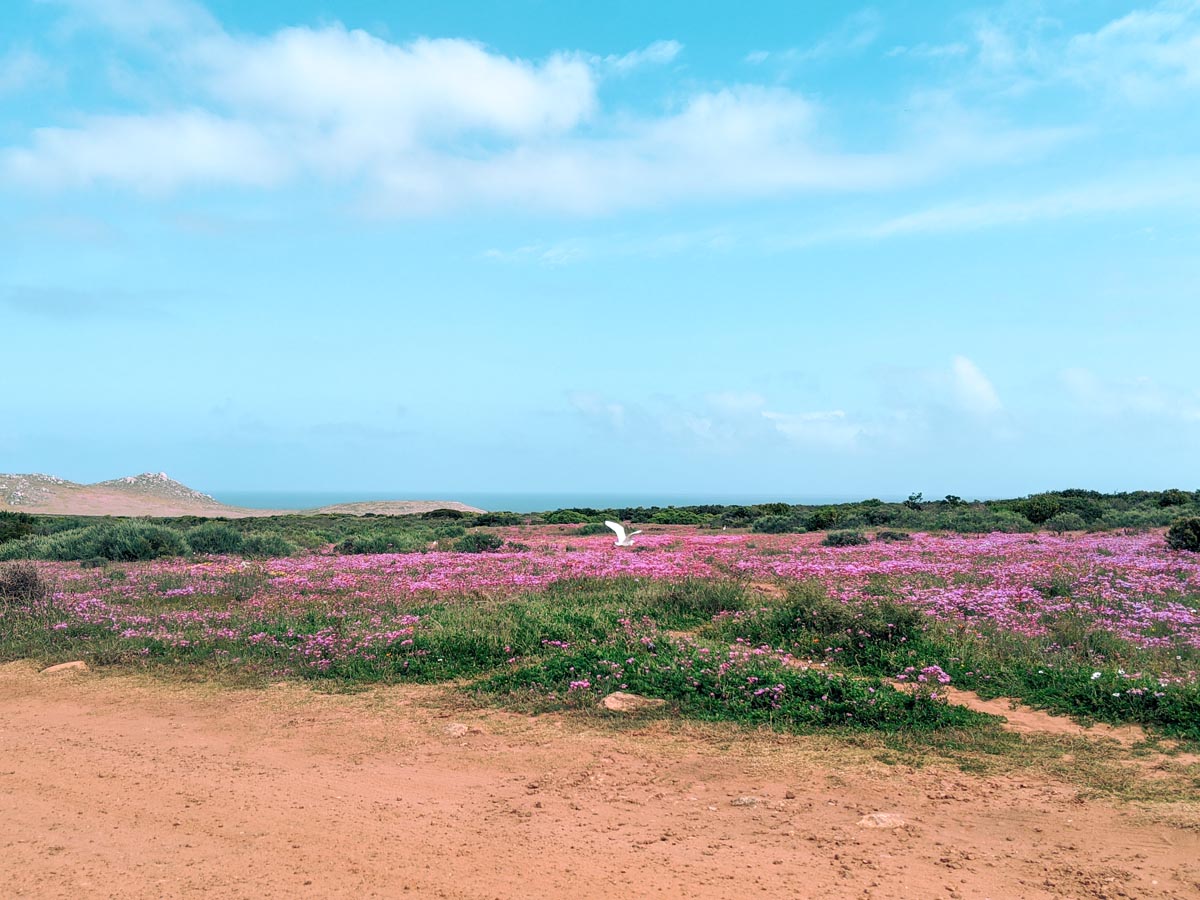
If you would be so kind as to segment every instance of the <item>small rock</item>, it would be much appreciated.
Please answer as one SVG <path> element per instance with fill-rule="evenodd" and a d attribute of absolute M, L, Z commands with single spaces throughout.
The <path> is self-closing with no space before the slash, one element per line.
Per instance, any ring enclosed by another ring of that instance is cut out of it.
<path fill-rule="evenodd" d="M 732 799 L 730 802 L 732 806 L 741 807 L 748 807 L 757 805 L 760 801 L 759 798 L 752 796 L 742 796 Z"/>
<path fill-rule="evenodd" d="M 77 660 L 51 666 L 41 671 L 41 674 L 56 674 L 70 672 L 84 672 L 88 671 L 88 666 L 83 660 Z"/>
<path fill-rule="evenodd" d="M 784 795 L 784 799 L 796 799 L 796 794 L 791 790 L 787 790 Z"/>
<path fill-rule="evenodd" d="M 461 723 L 453 723 L 446 726 L 445 731 L 446 734 L 453 737 L 461 737 L 465 736 L 470 732 L 470 728 L 466 725 Z"/>
<path fill-rule="evenodd" d="M 894 813 L 875 812 L 863 816 L 857 823 L 860 827 L 871 828 L 881 828 L 890 829 L 906 827 L 908 823 L 902 816 Z"/>
<path fill-rule="evenodd" d="M 659 708 L 665 706 L 666 701 L 661 699 L 643 697 L 638 695 L 618 691 L 605 696 L 602 701 L 602 706 L 606 709 L 617 712 L 638 712 L 646 710 Z"/>

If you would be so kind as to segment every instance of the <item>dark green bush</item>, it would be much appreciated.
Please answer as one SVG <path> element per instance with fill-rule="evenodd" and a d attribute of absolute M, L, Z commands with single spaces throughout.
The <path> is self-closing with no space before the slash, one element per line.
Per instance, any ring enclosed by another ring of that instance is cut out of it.
<path fill-rule="evenodd" d="M 1060 533 L 1071 531 L 1081 531 L 1086 529 L 1087 524 L 1080 515 L 1070 512 L 1060 512 L 1046 521 L 1044 525 L 1048 530 Z"/>
<path fill-rule="evenodd" d="M 244 537 L 240 553 L 250 558 L 280 558 L 293 555 L 298 550 L 296 546 L 280 535 L 271 533 L 264 534 L 251 534 Z"/>
<path fill-rule="evenodd" d="M 19 539 L 35 533 L 35 521 L 32 515 L 21 512 L 0 511 L 0 544 Z"/>
<path fill-rule="evenodd" d="M 524 518 L 520 514 L 509 512 L 485 512 L 474 517 L 474 519 L 468 524 L 473 527 L 484 526 L 511 526 L 523 524 Z"/>
<path fill-rule="evenodd" d="M 1193 499 L 1192 495 L 1184 491 L 1177 489 L 1169 489 L 1162 492 L 1158 500 L 1159 507 L 1169 507 L 1186 505 Z"/>
<path fill-rule="evenodd" d="M 335 546 L 335 551 L 340 554 L 375 554 L 419 552 L 426 549 L 429 540 L 423 532 L 403 531 L 387 531 L 380 530 L 364 532 L 348 536 Z"/>
<path fill-rule="evenodd" d="M 467 518 L 472 514 L 460 510 L 449 508 L 437 508 L 420 514 L 420 518 L 425 520 L 438 519 L 444 519 L 457 520 Z"/>
<path fill-rule="evenodd" d="M 772 534 L 785 533 L 797 533 L 806 531 L 804 524 L 793 516 L 787 515 L 766 515 L 754 520 L 752 530 L 757 533 L 768 533 Z"/>
<path fill-rule="evenodd" d="M 187 543 L 193 553 L 219 555 L 236 554 L 242 550 L 243 540 L 242 534 L 228 524 L 220 522 L 209 522 L 190 529 L 185 535 Z"/>
<path fill-rule="evenodd" d="M 843 517 L 843 512 L 835 507 L 825 506 L 812 511 L 807 518 L 805 525 L 808 530 L 816 531 L 823 530 L 836 526 Z"/>
<path fill-rule="evenodd" d="M 587 523 L 578 528 L 573 534 L 584 536 L 602 534 L 613 534 L 608 526 L 601 522 L 595 523 Z"/>
<path fill-rule="evenodd" d="M 757 504 L 755 507 L 760 514 L 767 515 L 790 515 L 794 510 L 790 504 L 779 502 Z"/>
<path fill-rule="evenodd" d="M 833 547 L 841 547 L 862 545 L 868 543 L 868 538 L 860 532 L 854 531 L 837 531 L 828 533 L 822 541 L 822 545 Z"/>
<path fill-rule="evenodd" d="M 1035 524 L 1043 524 L 1061 511 L 1061 503 L 1056 497 L 1045 494 L 1032 496 L 1021 504 L 1019 510 L 1029 521 Z"/>
<path fill-rule="evenodd" d="M 545 513 L 542 517 L 543 521 L 548 524 L 582 524 L 590 521 L 591 517 L 577 510 L 571 509 L 564 509 Z"/>
<path fill-rule="evenodd" d="M 493 552 L 501 549 L 504 543 L 503 539 L 493 533 L 480 531 L 475 531 L 467 534 L 458 540 L 455 545 L 455 551 L 471 553 Z"/>
<path fill-rule="evenodd" d="M 669 525 L 696 525 L 703 524 L 708 520 L 707 516 L 690 510 L 675 508 L 668 508 L 656 512 L 651 518 L 651 523 Z"/>
<path fill-rule="evenodd" d="M 737 506 L 735 507 L 727 508 L 718 515 L 717 524 L 737 528 L 750 526 L 755 517 L 754 513 L 745 506 Z"/>
<path fill-rule="evenodd" d="M 890 530 L 884 530 L 876 533 L 874 538 L 876 541 L 889 542 L 896 542 L 911 541 L 912 537 L 910 533 Z"/>
<path fill-rule="evenodd" d="M 35 549 L 42 558 L 67 561 L 101 557 L 108 560 L 125 561 L 148 560 L 162 557 L 179 556 L 187 552 L 187 546 L 181 534 L 175 530 L 164 526 L 142 521 L 124 521 L 100 524 L 57 534 L 38 542 Z"/>
<path fill-rule="evenodd" d="M 1188 551 L 1200 553 L 1200 517 L 1180 518 L 1172 524 L 1167 532 L 1166 539 L 1168 545 L 1171 549 Z"/>

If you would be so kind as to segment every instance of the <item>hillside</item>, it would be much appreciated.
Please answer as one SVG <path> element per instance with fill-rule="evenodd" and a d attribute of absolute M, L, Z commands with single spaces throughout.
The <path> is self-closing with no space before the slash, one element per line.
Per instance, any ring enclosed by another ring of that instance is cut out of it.
<path fill-rule="evenodd" d="M 147 473 L 90 484 L 80 484 L 49 475 L 36 474 L 0 474 L 0 510 L 19 511 L 40 514 L 102 516 L 152 516 L 163 517 L 189 515 L 208 517 L 238 517 L 327 513 L 399 515 L 419 513 L 438 508 L 449 508 L 470 512 L 480 510 L 454 501 L 422 501 L 388 500 L 330 506 L 302 512 L 252 509 L 230 506 L 172 479 L 164 473 Z"/>

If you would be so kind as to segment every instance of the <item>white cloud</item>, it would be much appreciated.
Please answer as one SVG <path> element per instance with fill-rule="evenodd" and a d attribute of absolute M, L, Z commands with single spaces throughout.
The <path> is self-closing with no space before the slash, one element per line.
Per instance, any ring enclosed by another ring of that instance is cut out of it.
<path fill-rule="evenodd" d="M 97 26 L 129 40 L 140 40 L 173 35 L 193 36 L 198 33 L 219 31 L 219 25 L 205 7 L 190 0 L 36 0 L 41 3 L 64 8 L 68 14 L 68 23 L 74 27 Z"/>
<path fill-rule="evenodd" d="M 624 73 L 646 65 L 665 65 L 675 60 L 682 51 L 683 45 L 674 40 L 658 40 L 644 48 L 621 55 L 611 55 L 604 57 L 599 60 L 608 68 L 618 73 Z"/>
<path fill-rule="evenodd" d="M 1110 21 L 1094 31 L 1074 34 L 1064 33 L 1060 22 L 1023 11 L 1019 14 L 989 13 L 977 19 L 970 46 L 978 69 L 972 75 L 981 84 L 1016 94 L 1041 86 L 1066 84 L 1141 104 L 1193 91 L 1200 86 L 1200 3 L 1195 0 L 1163 0 L 1159 3 L 1131 11 Z"/>
<path fill-rule="evenodd" d="M 92 117 L 78 129 L 46 128 L 35 130 L 30 148 L 11 151 L 0 157 L 0 175 L 19 183 L 61 186 L 86 186 L 100 181 L 126 184 L 148 192 L 169 190 L 191 182 L 267 186 L 278 183 L 288 173 L 289 164 L 263 134 L 246 123 L 223 119 L 206 112 L 193 110 L 159 115 Z"/>
<path fill-rule="evenodd" d="M 475 42 L 455 39 L 420 39 L 401 46 L 360 31 L 333 26 L 321 29 L 287 28 L 263 40 L 244 41 L 227 38 L 203 43 L 195 52 L 206 87 L 215 97 L 248 115 L 278 118 L 313 134 L 346 164 L 404 153 L 418 147 L 468 134 L 495 139 L 527 138 L 566 131 L 590 117 L 595 103 L 595 77 L 583 59 L 558 54 L 539 64 L 494 54 Z"/>
<path fill-rule="evenodd" d="M 785 413 L 764 410 L 760 415 L 774 426 L 775 430 L 795 443 L 810 446 L 847 449 L 853 447 L 865 431 L 863 426 L 850 420 L 843 410 L 797 413 Z"/>
<path fill-rule="evenodd" d="M 883 17 L 874 9 L 863 9 L 849 16 L 836 28 L 815 44 L 804 47 L 794 47 L 779 51 L 754 51 L 746 55 L 745 62 L 756 65 L 768 62 L 780 63 L 786 67 L 799 63 L 824 60 L 859 53 L 865 50 L 875 43 L 883 29 Z"/>
<path fill-rule="evenodd" d="M 1062 371 L 1061 378 L 1068 393 L 1079 407 L 1089 412 L 1110 416 L 1123 416 L 1132 415 L 1186 422 L 1200 422 L 1200 391 L 1175 388 L 1163 385 L 1146 376 L 1123 380 L 1103 379 L 1087 369 L 1073 368 Z"/>
<path fill-rule="evenodd" d="M 613 430 L 622 430 L 626 423 L 626 411 L 624 405 L 607 400 L 598 393 L 586 391 L 569 391 L 567 396 L 568 403 L 578 412 L 587 418 Z"/>
<path fill-rule="evenodd" d="M 37 54 L 27 49 L 15 49 L 0 57 L 0 96 L 16 93 L 51 75 L 52 71 L 47 61 Z"/>
<path fill-rule="evenodd" d="M 145 191 L 164 191 L 196 183 L 269 186 L 304 176 L 338 180 L 362 189 L 359 209 L 375 215 L 400 215 L 484 205 L 585 214 L 685 203 L 815 192 L 888 190 L 938 179 L 963 168 L 1009 162 L 1044 152 L 1065 138 L 1059 129 L 1000 129 L 984 119 L 941 107 L 924 109 L 896 146 L 872 152 L 838 150 L 819 107 L 801 93 L 781 87 L 735 85 L 686 95 L 660 114 L 618 115 L 601 107 L 597 88 L 606 73 L 671 61 L 681 51 L 677 42 L 663 40 L 629 54 L 599 59 L 580 53 L 556 53 L 541 61 L 507 57 L 470 40 L 422 39 L 402 44 L 338 25 L 287 28 L 259 38 L 226 34 L 201 6 L 185 2 L 117 0 L 59 0 L 59 4 L 126 39 L 146 42 L 160 50 L 162 89 L 151 111 L 80 119 L 73 123 L 36 129 L 18 146 L 0 149 L 0 180 L 63 189 L 103 183 Z M 860 49 L 873 43 L 882 27 L 878 14 L 868 11 L 852 17 L 818 47 Z M 172 106 L 161 98 L 173 93 L 185 99 Z"/>
<path fill-rule="evenodd" d="M 1003 406 L 996 390 L 984 373 L 969 359 L 964 356 L 957 356 L 952 361 L 951 372 L 953 393 L 960 407 L 969 413 L 979 416 L 991 416 L 1001 411 Z"/>
<path fill-rule="evenodd" d="M 1049 190 L 1024 196 L 959 201 L 921 209 L 872 223 L 838 226 L 775 240 L 780 246 L 809 246 L 832 241 L 869 240 L 928 234 L 953 233 L 1093 216 L 1105 216 L 1142 210 L 1200 210 L 1200 160 L 1176 160 L 1161 163 L 1152 169 L 1139 168 L 1131 171 L 1115 172 L 1105 177 L 1069 187 Z"/>
<path fill-rule="evenodd" d="M 965 57 L 970 52 L 970 48 L 965 42 L 952 42 L 944 44 L 933 44 L 923 43 L 915 45 L 897 45 L 887 52 L 886 57 L 907 57 L 919 59 L 944 59 Z"/>
<path fill-rule="evenodd" d="M 1195 0 L 1166 0 L 1152 7 L 1133 11 L 1111 22 L 1094 32 L 1074 36 L 1069 40 L 1061 66 L 1064 75 L 1089 87 L 1117 91 L 1135 101 L 1152 100 L 1179 89 L 1193 90 L 1200 87 L 1200 3 Z"/>

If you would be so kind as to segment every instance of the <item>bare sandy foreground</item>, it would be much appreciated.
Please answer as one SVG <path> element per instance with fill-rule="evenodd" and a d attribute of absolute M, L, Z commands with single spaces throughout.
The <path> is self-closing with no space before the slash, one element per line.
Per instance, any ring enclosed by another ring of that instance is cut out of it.
<path fill-rule="evenodd" d="M 48 898 L 535 897 L 838 897 L 921 898 L 1196 897 L 1200 892 L 1200 833 L 1162 822 L 1130 805 L 1083 799 L 1074 786 L 1025 776 L 982 777 L 950 770 L 882 764 L 825 740 L 651 724 L 622 731 L 587 718 L 525 715 L 459 706 L 440 688 L 386 688 L 353 695 L 322 695 L 298 685 L 252 690 L 161 683 L 142 676 L 86 675 L 43 676 L 27 663 L 0 666 L 0 896 Z M 866 827 L 859 822 L 874 812 L 899 816 L 904 827 Z"/>

